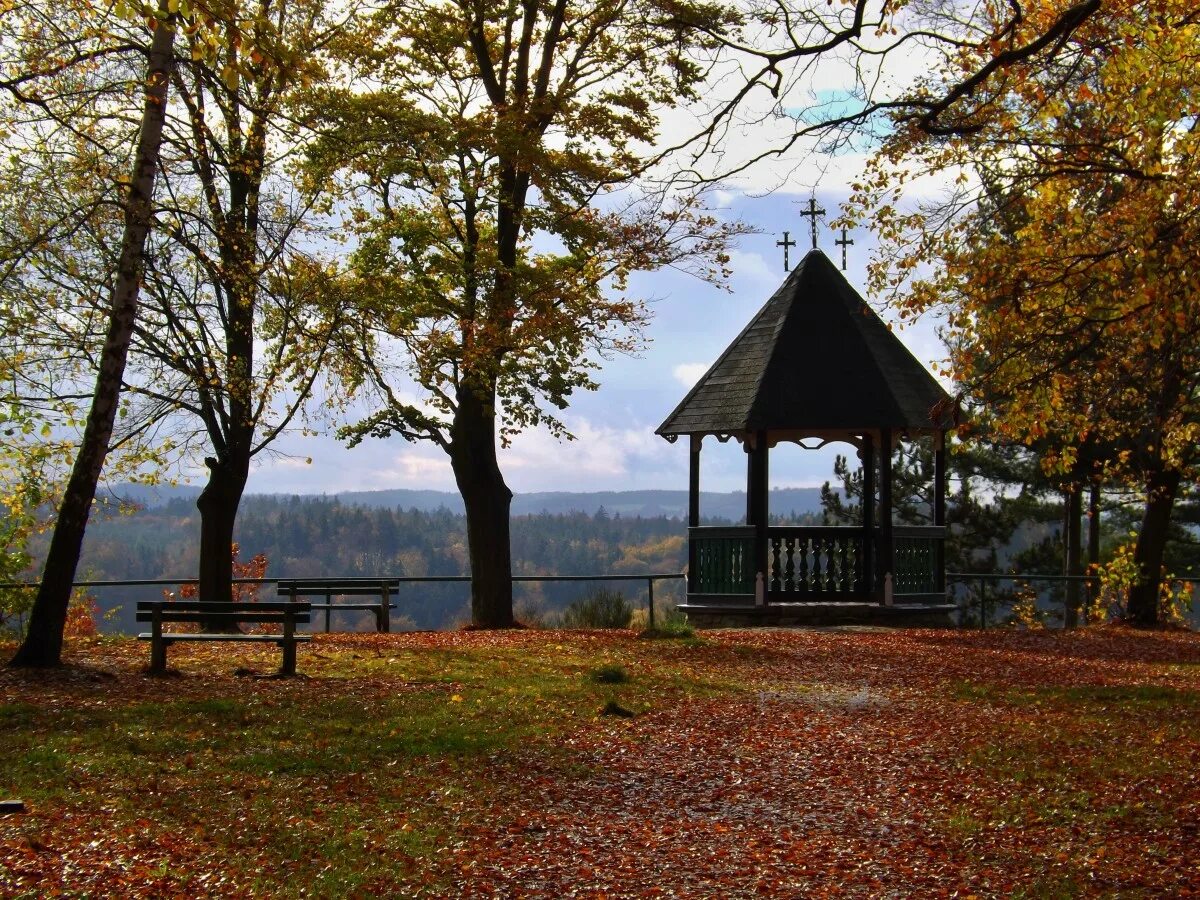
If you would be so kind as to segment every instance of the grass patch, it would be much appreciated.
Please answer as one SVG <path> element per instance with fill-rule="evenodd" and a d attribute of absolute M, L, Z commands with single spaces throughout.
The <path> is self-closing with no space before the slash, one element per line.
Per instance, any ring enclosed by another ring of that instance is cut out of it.
<path fill-rule="evenodd" d="M 115 639 L 71 645 L 72 658 L 104 678 L 0 670 L 0 795 L 25 799 L 29 812 L 0 819 L 0 892 L 17 896 L 129 894 L 143 896 L 473 896 L 525 890 L 561 897 L 580 882 L 617 896 L 631 882 L 627 870 L 600 861 L 610 851 L 640 869 L 647 847 L 658 870 L 645 874 L 669 893 L 686 894 L 719 869 L 709 863 L 756 847 L 766 871 L 800 872 L 789 847 L 803 853 L 803 884 L 767 884 L 752 870 L 721 883 L 732 897 L 838 883 L 850 893 L 908 896 L 1022 889 L 1030 896 L 1071 896 L 1113 884 L 1126 896 L 1176 896 L 1194 875 L 1195 748 L 1200 745 L 1200 722 L 1189 675 L 1165 675 L 1160 659 L 1124 661 L 1122 635 L 1111 637 L 1120 667 L 1017 653 L 999 675 L 992 655 L 961 644 L 929 646 L 919 633 L 770 632 L 709 634 L 706 641 L 640 641 L 629 631 L 318 636 L 300 654 L 301 679 L 235 678 L 235 669 L 275 670 L 278 650 L 199 645 L 172 648 L 177 679 L 146 678 L 144 645 Z M 1024 635 L 988 634 L 986 647 L 1023 647 Z M 805 846 L 808 809 L 821 811 L 818 844 Z M 946 656 L 969 680 L 946 687 Z M 888 828 L 886 841 L 861 840 L 867 814 L 871 830 Z M 798 782 L 793 757 L 814 774 Z"/>
<path fill-rule="evenodd" d="M 168 893 L 204 893 L 207 888 L 193 878 L 218 858 L 225 885 L 247 894 L 339 896 L 408 894 L 450 878 L 451 851 L 478 816 L 510 805 L 508 766 L 519 769 L 531 759 L 563 781 L 586 777 L 589 770 L 558 738 L 596 721 L 615 684 L 623 685 L 622 705 L 641 711 L 731 689 L 700 678 L 692 666 L 629 638 L 549 638 L 531 646 L 478 639 L 427 647 L 401 640 L 323 642 L 300 654 L 301 679 L 276 681 L 232 677 L 235 667 L 274 668 L 270 651 L 235 658 L 204 646 L 175 649 L 180 679 L 148 679 L 139 673 L 145 661 L 135 642 L 96 645 L 101 653 L 128 654 L 127 668 L 111 680 L 87 685 L 47 703 L 16 700 L 0 705 L 0 735 L 8 762 L 0 771 L 0 795 L 25 798 L 37 816 L 84 812 L 70 820 L 81 832 L 52 842 L 75 846 L 125 840 L 170 848 L 159 861 L 147 852 L 145 876 Z M 33 816 L 0 824 L 29 830 L 27 837 L 50 844 Z M 98 887 L 72 883 L 70 889 L 85 895 Z"/>
<path fill-rule="evenodd" d="M 638 636 L 643 639 L 656 640 L 697 640 L 695 628 L 689 623 L 685 621 L 679 622 L 669 622 L 652 628 L 647 628 L 640 632 Z"/>
<path fill-rule="evenodd" d="M 32 704 L 26 703 L 9 703 L 0 705 L 0 729 L 11 728 L 29 725 L 34 719 L 38 712 L 38 708 Z"/>
<path fill-rule="evenodd" d="M 1169 830 L 1177 820 L 1176 797 L 1169 786 L 1188 778 L 1186 762 L 1174 749 L 1200 743 L 1200 722 L 1196 715 L 1199 693 L 1161 685 L 1045 685 L 1017 687 L 974 682 L 953 685 L 950 692 L 960 703 L 1008 706 L 1012 711 L 983 742 L 962 758 L 962 781 L 989 786 L 970 807 L 950 808 L 943 821 L 946 831 L 963 840 L 972 839 L 985 846 L 1003 832 L 1082 836 L 1076 840 L 1100 842 L 1109 832 L 1156 834 Z M 1059 870 L 1028 883 L 1016 897 L 1071 897 L 1081 895 L 1089 882 L 1087 852 L 1064 853 L 1049 842 L 1026 848 L 1029 860 L 1039 860 L 1044 871 Z M 1152 839 L 1141 848 L 1152 857 L 1157 847 Z"/>

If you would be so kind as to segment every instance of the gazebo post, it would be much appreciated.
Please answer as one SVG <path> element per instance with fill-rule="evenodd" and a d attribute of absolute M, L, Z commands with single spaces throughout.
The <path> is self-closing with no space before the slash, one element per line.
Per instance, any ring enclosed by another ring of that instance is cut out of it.
<path fill-rule="evenodd" d="M 688 522 L 689 530 L 699 526 L 700 518 L 700 457 L 703 439 L 703 434 L 691 434 L 690 438 L 689 457 L 689 499 Z M 689 594 L 697 591 L 698 577 L 696 551 L 696 543 L 689 535 L 688 548 L 688 565 L 687 588 Z"/>
<path fill-rule="evenodd" d="M 943 528 L 946 524 L 946 502 L 947 480 L 945 432 L 940 430 L 934 434 L 934 506 L 933 513 L 934 525 Z M 935 557 L 936 587 L 939 592 L 945 592 L 945 535 L 935 545 Z"/>
<path fill-rule="evenodd" d="M 768 472 L 768 444 L 766 431 L 757 431 L 746 436 L 745 447 L 747 454 L 747 525 L 754 528 L 754 545 L 752 574 L 757 587 L 757 575 L 763 575 L 764 603 L 768 577 L 767 527 L 769 479 Z"/>
<path fill-rule="evenodd" d="M 868 594 L 874 591 L 876 582 L 875 573 L 875 516 L 876 468 L 875 436 L 871 433 L 867 433 L 862 436 L 860 452 L 863 473 L 862 516 L 863 538 L 863 551 L 860 590 Z"/>
<path fill-rule="evenodd" d="M 879 538 L 877 567 L 878 575 L 876 587 L 882 603 L 890 606 L 892 598 L 888 589 L 888 575 L 892 580 L 892 590 L 894 590 L 895 566 L 892 499 L 893 483 L 892 459 L 893 455 L 893 433 L 891 428 L 883 428 L 880 432 L 880 481 Z"/>
<path fill-rule="evenodd" d="M 703 435 L 694 434 L 690 436 L 689 473 L 689 504 L 688 523 L 691 528 L 698 527 L 700 520 L 700 456 L 702 447 Z"/>

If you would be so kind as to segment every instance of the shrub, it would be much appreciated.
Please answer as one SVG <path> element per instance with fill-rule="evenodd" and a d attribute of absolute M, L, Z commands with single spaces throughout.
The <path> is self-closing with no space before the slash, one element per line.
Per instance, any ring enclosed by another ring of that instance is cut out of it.
<path fill-rule="evenodd" d="M 626 670 L 621 666 L 617 664 L 609 664 L 596 669 L 592 674 L 592 679 L 599 683 L 617 684 L 629 682 L 630 677 Z"/>
<path fill-rule="evenodd" d="M 628 627 L 633 613 L 632 604 L 622 593 L 610 590 L 601 590 L 568 604 L 562 615 L 562 625 L 567 628 L 584 628 L 623 629 Z"/>
<path fill-rule="evenodd" d="M 660 608 L 656 609 L 656 622 L 654 628 L 648 627 L 648 618 L 643 612 L 637 625 L 641 630 L 639 636 L 645 638 L 695 638 L 695 628 L 689 623 L 685 614 L 673 606 L 664 609 Z"/>
<path fill-rule="evenodd" d="M 608 700 L 604 707 L 600 710 L 600 715 L 607 716 L 614 716 L 624 718 L 632 718 L 636 715 L 633 711 L 621 706 L 617 700 L 614 698 Z"/>
<path fill-rule="evenodd" d="M 82 588 L 77 588 L 72 593 L 64 626 L 64 637 L 95 637 L 98 633 L 97 618 L 100 613 L 99 605 L 95 597 L 89 594 Z"/>

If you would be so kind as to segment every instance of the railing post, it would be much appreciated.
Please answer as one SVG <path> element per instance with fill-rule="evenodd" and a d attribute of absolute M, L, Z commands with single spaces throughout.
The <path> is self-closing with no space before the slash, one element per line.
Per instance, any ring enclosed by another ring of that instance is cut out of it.
<path fill-rule="evenodd" d="M 655 620 L 654 599 L 653 587 L 654 578 L 647 578 L 648 596 L 648 621 L 650 630 L 654 630 L 656 626 Z"/>
<path fill-rule="evenodd" d="M 980 578 L 979 582 L 980 592 L 980 630 L 986 629 L 987 608 L 986 606 L 985 591 L 986 579 Z"/>
<path fill-rule="evenodd" d="M 945 432 L 938 432 L 934 439 L 934 525 L 945 529 L 946 517 L 947 466 L 946 464 Z M 946 588 L 945 575 L 945 551 L 946 539 L 944 531 L 942 536 L 936 539 L 933 556 L 935 591 L 944 592 Z"/>
<path fill-rule="evenodd" d="M 860 565 L 860 591 L 870 595 L 875 589 L 877 581 L 875 568 L 876 562 L 876 498 L 877 472 L 876 443 L 873 434 L 867 433 L 863 435 L 860 453 L 863 475 L 861 508 L 862 512 L 863 548 Z"/>

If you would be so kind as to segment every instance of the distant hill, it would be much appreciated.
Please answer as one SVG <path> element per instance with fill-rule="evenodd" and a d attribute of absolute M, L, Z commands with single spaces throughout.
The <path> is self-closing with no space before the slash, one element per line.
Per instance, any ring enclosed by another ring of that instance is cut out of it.
<path fill-rule="evenodd" d="M 637 491 L 570 492 L 538 492 L 515 495 L 512 506 L 513 515 L 562 514 L 578 512 L 593 516 L 602 509 L 609 515 L 650 518 L 661 516 L 680 519 L 687 518 L 688 492 L 680 490 L 641 490 Z M 393 489 L 376 491 L 346 492 L 330 495 L 304 495 L 335 499 L 344 504 L 371 508 L 412 509 L 427 511 L 446 510 L 460 515 L 464 509 L 458 493 L 428 490 Z M 148 486 L 126 484 L 114 488 L 112 494 L 151 509 L 165 506 L 174 500 L 193 500 L 201 492 L 198 486 Z M 783 488 L 771 492 L 770 509 L 773 516 L 801 515 L 820 511 L 820 488 Z M 701 512 L 703 517 L 737 521 L 745 515 L 746 497 L 744 492 L 701 492 Z"/>

